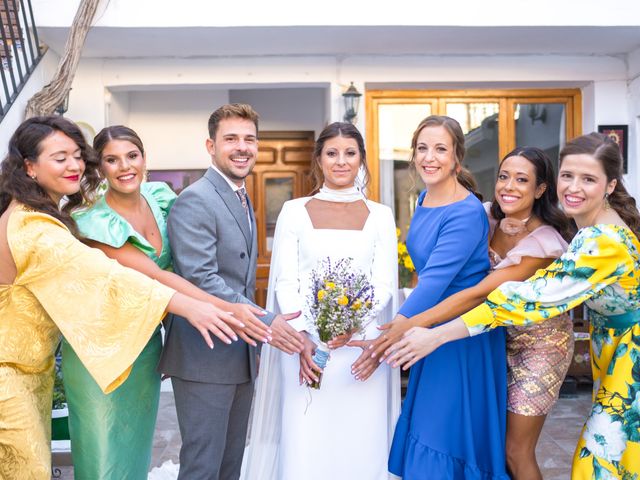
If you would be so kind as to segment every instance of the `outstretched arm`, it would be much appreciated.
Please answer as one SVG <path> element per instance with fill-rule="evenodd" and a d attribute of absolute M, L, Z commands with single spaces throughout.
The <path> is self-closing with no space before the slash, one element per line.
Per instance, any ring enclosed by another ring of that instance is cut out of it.
<path fill-rule="evenodd" d="M 227 323 L 236 334 L 248 343 L 255 346 L 255 340 L 266 342 L 270 334 L 270 329 L 256 317 L 264 315 L 262 310 L 249 304 L 236 304 L 223 300 L 200 289 L 188 281 L 176 274 L 162 269 L 145 254 L 129 243 L 125 243 L 122 247 L 116 248 L 97 241 L 86 241 L 89 246 L 102 250 L 107 256 L 116 260 L 122 265 L 136 270 L 189 297 L 212 304 L 218 313 L 225 313 L 233 315 Z M 221 340 L 225 341 L 229 339 L 218 336 Z"/>
<path fill-rule="evenodd" d="M 532 276 L 537 270 L 547 267 L 554 259 L 546 258 L 523 257 L 521 263 L 494 271 L 473 287 L 468 288 L 446 298 L 435 306 L 410 318 L 402 317 L 390 324 L 382 326 L 384 341 L 379 343 L 372 353 L 375 358 L 382 354 L 379 361 L 384 361 L 386 357 L 385 351 L 395 342 L 401 339 L 404 334 L 413 327 L 428 327 L 439 324 L 456 317 L 476 307 L 486 300 L 487 295 L 504 283 L 510 281 L 523 281 Z"/>
<path fill-rule="evenodd" d="M 400 341 L 397 342 L 384 353 L 387 358 L 387 363 L 394 367 L 402 366 L 403 371 L 409 368 L 419 360 L 425 357 L 443 344 L 469 336 L 469 332 L 461 318 L 459 317 L 454 320 L 446 324 L 430 329 L 419 327 L 414 327 L 408 330 Z"/>
<path fill-rule="evenodd" d="M 634 261 L 624 243 L 607 230 L 609 226 L 581 229 L 566 253 L 547 268 L 539 271 L 526 282 L 508 282 L 490 293 L 486 301 L 469 312 L 449 323 L 430 330 L 415 327 L 408 332 L 403 339 L 391 346 L 385 353 L 390 357 L 386 360 L 396 366 L 404 364 L 407 368 L 442 344 L 465 336 L 478 334 L 500 326 L 518 325 L 523 326 L 539 323 L 563 313 L 608 288 L 635 268 Z"/>

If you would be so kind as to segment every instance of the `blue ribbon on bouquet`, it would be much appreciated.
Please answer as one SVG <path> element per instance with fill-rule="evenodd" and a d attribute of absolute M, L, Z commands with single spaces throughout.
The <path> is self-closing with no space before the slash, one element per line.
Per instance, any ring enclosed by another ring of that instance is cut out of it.
<path fill-rule="evenodd" d="M 312 359 L 319 367 L 323 369 L 326 367 L 330 354 L 330 352 L 321 350 L 320 349 L 316 349 Z"/>

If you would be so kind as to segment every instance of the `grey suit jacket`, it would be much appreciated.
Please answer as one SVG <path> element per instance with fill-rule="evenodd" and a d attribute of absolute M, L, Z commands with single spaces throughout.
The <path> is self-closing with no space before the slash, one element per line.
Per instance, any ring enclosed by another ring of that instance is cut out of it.
<path fill-rule="evenodd" d="M 231 302 L 253 304 L 257 258 L 257 241 L 255 220 L 250 207 L 252 226 L 250 231 L 246 214 L 236 194 L 220 174 L 210 167 L 203 177 L 182 192 L 172 207 L 168 220 L 168 230 L 175 272 L 205 291 Z M 199 332 L 182 317 L 174 316 L 165 323 L 167 331 L 159 369 L 163 373 L 186 380 L 206 383 L 239 384 L 255 378 L 256 368 L 255 362 L 256 350 L 241 340 L 230 345 L 225 344 L 214 336 L 214 349 L 209 349 Z M 269 325 L 275 315 L 269 313 L 261 319 Z"/>

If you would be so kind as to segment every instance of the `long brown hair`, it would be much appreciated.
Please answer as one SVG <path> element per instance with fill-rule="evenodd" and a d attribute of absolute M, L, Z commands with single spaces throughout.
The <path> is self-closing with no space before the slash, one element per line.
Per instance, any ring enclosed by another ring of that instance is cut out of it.
<path fill-rule="evenodd" d="M 465 139 L 464 134 L 460 125 L 455 119 L 447 116 L 435 115 L 430 115 L 420 122 L 413 135 L 411 145 L 412 152 L 410 160 L 413 165 L 415 158 L 418 138 L 421 132 L 424 128 L 438 126 L 444 127 L 451 137 L 453 144 L 455 158 L 457 165 L 456 177 L 458 182 L 482 201 L 482 196 L 479 192 L 475 179 L 470 171 L 462 165 L 465 153 Z"/>
<path fill-rule="evenodd" d="M 547 185 L 540 198 L 534 200 L 532 208 L 532 213 L 542 221 L 543 223 L 552 227 L 568 242 L 572 239 L 574 232 L 569 220 L 562 210 L 558 207 L 558 201 L 556 175 L 555 169 L 552 162 L 542 149 L 534 147 L 518 147 L 506 155 L 500 162 L 500 167 L 509 158 L 516 156 L 520 156 L 526 159 L 533 165 L 535 173 L 535 181 L 536 187 L 543 184 Z M 504 218 L 505 215 L 495 197 L 490 207 L 491 216 L 498 221 Z"/>
<path fill-rule="evenodd" d="M 86 201 L 88 191 L 94 191 L 100 181 L 98 173 L 98 164 L 93 150 L 87 143 L 80 129 L 72 122 L 62 117 L 54 116 L 28 118 L 19 126 L 10 139 L 8 153 L 1 164 L 0 179 L 0 214 L 5 212 L 13 199 L 33 209 L 49 215 L 61 221 L 74 235 L 78 236 L 77 226 L 71 216 L 71 212 Z M 67 202 L 60 208 L 38 183 L 29 177 L 26 170 L 26 162 L 36 163 L 41 150 L 41 145 L 44 140 L 56 132 L 60 132 L 73 140 L 80 149 L 82 158 L 85 163 L 85 169 L 79 192 L 66 196 Z"/>
<path fill-rule="evenodd" d="M 605 173 L 608 182 L 616 179 L 616 184 L 613 191 L 608 197 L 609 204 L 639 239 L 640 237 L 640 215 L 635 200 L 628 192 L 623 183 L 623 164 L 619 146 L 609 137 L 600 133 L 594 132 L 578 137 L 567 143 L 560 153 L 560 166 L 566 156 L 584 154 L 592 156 L 600 163 Z"/>
<path fill-rule="evenodd" d="M 322 186 L 324 181 L 324 177 L 320 163 L 322 151 L 327 140 L 338 137 L 350 138 L 356 141 L 360 155 L 361 167 L 364 172 L 364 178 L 361 186 L 364 191 L 370 182 L 370 173 L 366 159 L 366 154 L 363 137 L 356 127 L 352 124 L 347 122 L 334 122 L 323 129 L 315 143 L 311 166 L 311 174 L 314 184 L 312 192 L 318 191 Z"/>

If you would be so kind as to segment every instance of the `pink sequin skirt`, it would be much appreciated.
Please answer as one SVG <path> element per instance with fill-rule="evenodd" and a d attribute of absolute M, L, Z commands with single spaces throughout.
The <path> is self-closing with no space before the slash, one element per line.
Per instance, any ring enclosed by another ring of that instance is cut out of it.
<path fill-rule="evenodd" d="M 534 326 L 522 327 L 507 327 L 508 398 L 508 411 L 527 416 L 536 416 L 547 415 L 558 398 L 559 391 L 572 359 L 574 346 L 573 325 L 568 313 Z"/>

